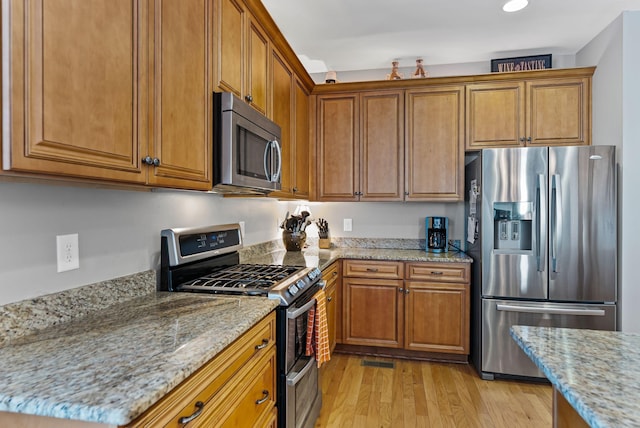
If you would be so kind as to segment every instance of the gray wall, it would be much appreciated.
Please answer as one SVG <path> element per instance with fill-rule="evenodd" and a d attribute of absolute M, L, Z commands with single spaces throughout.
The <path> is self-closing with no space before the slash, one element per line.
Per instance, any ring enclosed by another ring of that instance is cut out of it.
<path fill-rule="evenodd" d="M 619 329 L 629 332 L 640 332 L 640 313 L 635 309 L 640 298 L 640 289 L 634 264 L 638 261 L 640 254 L 637 244 L 637 238 L 640 234 L 640 225 L 636 219 L 640 206 L 637 189 L 640 184 L 640 143 L 640 80 L 637 75 L 640 64 L 640 53 L 637 48 L 640 37 L 640 12 L 625 12 L 576 55 L 576 65 L 597 65 L 593 87 L 593 144 L 613 144 L 617 146 L 619 169 L 619 219 L 619 246 L 618 250 L 619 266 L 618 282 L 619 288 Z"/>
<path fill-rule="evenodd" d="M 231 199 L 208 193 L 175 191 L 143 192 L 4 182 L 0 182 L 0 304 L 16 301 L 146 270 L 157 267 L 159 263 L 159 233 L 162 228 L 194 226 L 242 221 L 246 223 L 246 242 L 253 243 L 271 240 L 278 236 L 274 220 L 286 211 L 286 204 L 267 199 Z M 80 270 L 56 273 L 56 235 L 79 233 Z"/>

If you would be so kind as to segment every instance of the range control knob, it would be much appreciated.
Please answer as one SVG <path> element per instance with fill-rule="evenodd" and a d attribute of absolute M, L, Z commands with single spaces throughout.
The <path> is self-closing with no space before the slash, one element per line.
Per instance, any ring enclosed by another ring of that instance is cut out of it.
<path fill-rule="evenodd" d="M 297 288 L 301 290 L 305 288 L 306 284 L 303 280 L 298 280 L 296 283 Z"/>
<path fill-rule="evenodd" d="M 295 285 L 297 284 L 292 284 L 292 285 L 288 287 L 288 291 L 289 291 L 291 295 L 295 295 L 299 290 L 299 288 Z"/>
<path fill-rule="evenodd" d="M 318 277 L 321 273 L 319 269 L 317 268 L 313 268 L 313 269 L 309 271 L 307 275 L 309 279 L 313 280 Z"/>

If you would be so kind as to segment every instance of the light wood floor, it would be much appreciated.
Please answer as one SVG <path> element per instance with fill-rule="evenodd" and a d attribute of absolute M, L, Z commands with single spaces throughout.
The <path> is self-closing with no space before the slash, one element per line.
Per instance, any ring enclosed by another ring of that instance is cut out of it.
<path fill-rule="evenodd" d="M 481 380 L 471 365 L 411 361 L 337 354 L 333 354 L 329 363 L 322 367 L 320 378 L 323 394 L 323 404 L 316 428 L 333 427 L 394 427 L 453 427 L 457 428 L 470 427 L 551 427 L 552 390 L 550 385 L 499 380 L 487 381 Z M 372 361 L 394 361 L 395 368 L 370 367 L 361 365 L 363 358 Z"/>

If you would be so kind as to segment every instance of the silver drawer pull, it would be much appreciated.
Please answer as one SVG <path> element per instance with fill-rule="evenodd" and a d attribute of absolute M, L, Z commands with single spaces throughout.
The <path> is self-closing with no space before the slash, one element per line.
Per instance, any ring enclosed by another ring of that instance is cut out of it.
<path fill-rule="evenodd" d="M 254 346 L 256 351 L 263 349 L 267 347 L 269 343 L 269 340 L 267 339 L 263 339 L 262 342 L 262 344 Z"/>
<path fill-rule="evenodd" d="M 200 401 L 199 401 L 194 404 L 196 410 L 194 413 L 189 416 L 187 416 L 179 418 L 178 423 L 181 424 L 186 424 L 192 421 L 198 417 L 202 412 L 204 407 L 204 403 Z"/>
<path fill-rule="evenodd" d="M 367 272 L 378 272 L 378 269 L 376 268 L 367 268 L 367 270 L 366 268 Z"/>
<path fill-rule="evenodd" d="M 445 274 L 441 271 L 431 271 L 430 274 L 433 275 L 442 275 Z"/>
<path fill-rule="evenodd" d="M 268 390 L 262 390 L 263 396 L 264 397 L 255 401 L 256 405 L 260 405 L 264 403 L 269 399 L 270 395 Z"/>

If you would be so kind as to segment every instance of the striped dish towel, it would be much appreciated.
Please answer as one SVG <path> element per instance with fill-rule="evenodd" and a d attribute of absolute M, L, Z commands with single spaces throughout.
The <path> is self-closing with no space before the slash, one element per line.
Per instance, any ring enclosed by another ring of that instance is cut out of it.
<path fill-rule="evenodd" d="M 310 310 L 308 315 L 307 330 L 306 353 L 307 357 L 315 353 L 318 369 L 324 363 L 330 360 L 330 355 L 327 320 L 326 307 L 326 297 L 324 290 L 320 289 L 314 296 L 316 303 L 315 307 Z"/>

